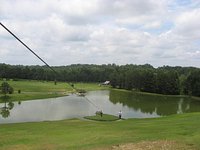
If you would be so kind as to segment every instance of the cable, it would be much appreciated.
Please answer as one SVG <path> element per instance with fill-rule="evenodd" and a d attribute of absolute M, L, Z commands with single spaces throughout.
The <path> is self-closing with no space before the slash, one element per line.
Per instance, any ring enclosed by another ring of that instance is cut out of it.
<path fill-rule="evenodd" d="M 4 25 L 0 22 L 0 25 L 6 30 L 16 39 L 24 46 L 32 53 L 38 58 L 48 67 L 57 75 L 57 72 L 51 67 L 38 55 L 30 48 L 23 42 L 13 33 Z"/>
<path fill-rule="evenodd" d="M 90 100 L 85 96 L 83 97 L 91 104 L 99 110 L 101 109 Z"/>
<path fill-rule="evenodd" d="M 87 102 L 91 104 L 99 110 L 100 110 L 98 106 L 90 100 L 89 101 L 89 97 L 88 99 L 85 95 L 83 97 Z M 71 86 L 71 88 L 77 92 L 78 94 L 78 91 L 74 86 L 67 82 L 67 84 Z"/>
<path fill-rule="evenodd" d="M 47 64 L 49 63 L 47 63 L 38 55 L 30 48 L 22 41 L 12 32 L 4 25 L 0 22 L 0 25 L 8 32 L 16 39 L 24 46 L 32 53 L 49 68 L 56 74 L 54 75 L 58 75 L 58 74 L 52 67 Z M 100 108 L 96 105 L 86 97 L 85 98 L 86 100 L 98 109 Z M 70 83 L 68 83 L 72 88 L 73 89 L 77 92 L 77 89 L 73 87 Z"/>

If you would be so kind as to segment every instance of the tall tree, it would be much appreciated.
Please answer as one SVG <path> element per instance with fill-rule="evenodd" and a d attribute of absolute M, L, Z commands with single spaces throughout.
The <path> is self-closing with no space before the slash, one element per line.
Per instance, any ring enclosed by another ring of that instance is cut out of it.
<path fill-rule="evenodd" d="M 188 94 L 196 96 L 200 96 L 200 70 L 198 71 L 193 71 L 188 77 L 185 82 L 185 85 L 184 90 L 185 94 Z"/>

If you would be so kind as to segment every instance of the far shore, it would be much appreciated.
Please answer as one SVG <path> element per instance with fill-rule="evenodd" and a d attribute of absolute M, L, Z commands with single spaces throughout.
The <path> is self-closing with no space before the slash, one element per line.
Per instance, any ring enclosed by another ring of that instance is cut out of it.
<path fill-rule="evenodd" d="M 17 81 L 9 80 L 11 81 L 7 81 L 14 89 L 14 94 L 10 94 L 8 95 L 11 101 L 24 101 L 31 100 L 44 99 L 60 97 L 66 96 L 70 94 L 70 93 L 74 93 L 76 92 L 68 83 L 64 82 L 59 82 L 55 85 L 53 81 L 46 81 L 26 80 L 21 80 Z M 135 90 L 128 90 L 122 89 L 112 88 L 109 86 L 99 86 L 99 83 L 72 83 L 74 84 L 74 88 L 79 89 L 86 91 L 105 90 L 116 90 L 129 92 L 133 92 L 139 94 L 153 96 L 158 96 L 177 97 L 189 97 L 196 100 L 200 100 L 200 97 L 197 97 L 185 95 L 166 95 L 154 93 L 143 92 Z M 2 102 L 3 96 L 1 93 L 0 98 L 0 103 Z M 20 92 L 22 93 L 18 93 L 18 90 L 22 91 Z M 4 81 L 0 81 L 0 85 L 2 82 Z"/>

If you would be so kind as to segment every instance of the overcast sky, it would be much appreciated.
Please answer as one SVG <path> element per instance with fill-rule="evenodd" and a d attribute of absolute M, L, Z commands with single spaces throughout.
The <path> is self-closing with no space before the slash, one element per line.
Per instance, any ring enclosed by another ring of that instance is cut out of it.
<path fill-rule="evenodd" d="M 200 0 L 0 0 L 0 21 L 6 26 L 48 63 L 52 65 L 89 64 L 103 64 L 114 63 L 119 65 L 128 64 L 143 64 L 147 63 L 151 64 L 155 67 L 166 65 L 175 66 L 193 66 L 200 67 Z M 0 26 L 0 63 L 31 65 L 43 65 L 43 63 L 27 50 Z"/>

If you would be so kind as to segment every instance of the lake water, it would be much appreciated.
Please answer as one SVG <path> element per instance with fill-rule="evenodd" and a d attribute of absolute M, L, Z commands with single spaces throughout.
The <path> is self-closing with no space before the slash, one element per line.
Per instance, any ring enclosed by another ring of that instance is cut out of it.
<path fill-rule="evenodd" d="M 200 101 L 193 100 L 189 98 L 157 96 L 153 96 L 138 94 L 131 92 L 120 91 L 114 90 L 109 91 L 91 91 L 87 93 L 86 97 L 82 97 L 75 95 L 70 95 L 65 97 L 46 99 L 40 100 L 24 101 L 20 103 L 19 102 L 15 102 L 11 104 L 7 103 L 6 108 L 4 102 L 0 104 L 0 123 L 8 123 L 29 122 L 33 122 L 53 120 L 60 120 L 74 118 L 83 118 L 84 116 L 95 115 L 96 110 L 101 110 L 105 113 L 114 115 L 118 115 L 118 113 L 121 109 L 123 118 L 148 118 L 165 116 L 173 114 L 178 114 L 190 112 L 200 112 Z"/>

